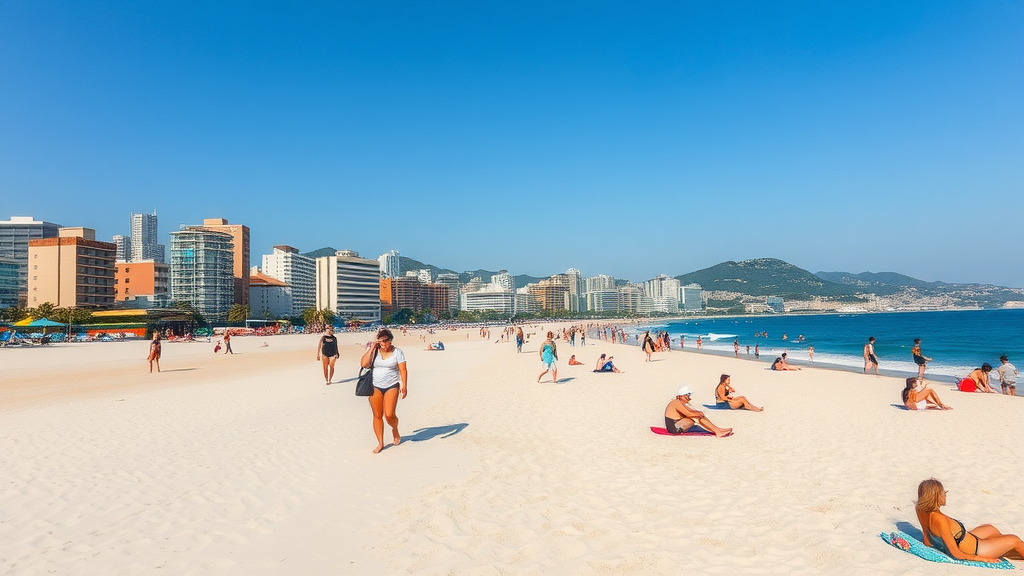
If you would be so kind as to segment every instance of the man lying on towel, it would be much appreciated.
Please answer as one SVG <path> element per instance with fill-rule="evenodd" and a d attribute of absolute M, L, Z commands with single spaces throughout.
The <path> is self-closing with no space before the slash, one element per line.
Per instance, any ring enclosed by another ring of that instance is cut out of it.
<path fill-rule="evenodd" d="M 709 421 L 703 412 L 694 409 L 689 405 L 692 394 L 688 387 L 683 386 L 678 389 L 676 398 L 669 403 L 665 411 L 665 423 L 667 431 L 671 434 L 681 434 L 696 424 L 713 433 L 718 437 L 730 436 L 733 432 L 732 428 L 720 428 Z"/>

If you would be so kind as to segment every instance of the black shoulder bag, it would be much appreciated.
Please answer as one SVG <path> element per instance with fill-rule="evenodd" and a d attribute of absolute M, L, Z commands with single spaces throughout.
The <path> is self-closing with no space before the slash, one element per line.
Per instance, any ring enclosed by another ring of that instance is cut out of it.
<path fill-rule="evenodd" d="M 366 397 L 371 396 L 373 392 L 373 367 L 377 353 L 375 348 L 371 361 L 371 365 L 369 369 L 360 368 L 357 384 L 355 388 L 355 395 Z"/>

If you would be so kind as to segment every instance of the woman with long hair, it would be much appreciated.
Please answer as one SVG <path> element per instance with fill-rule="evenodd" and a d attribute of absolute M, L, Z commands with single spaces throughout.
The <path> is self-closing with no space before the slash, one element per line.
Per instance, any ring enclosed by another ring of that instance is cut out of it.
<path fill-rule="evenodd" d="M 544 370 L 538 377 L 537 381 L 539 384 L 542 377 L 550 371 L 553 377 L 553 382 L 557 383 L 557 348 L 554 340 L 554 333 L 550 330 L 547 334 L 547 339 L 541 344 L 539 352 L 543 364 Z"/>
<path fill-rule="evenodd" d="M 649 331 L 645 332 L 641 346 L 646 355 L 646 362 L 651 362 L 651 354 L 655 351 L 656 347 L 654 342 L 651 336 Z"/>
<path fill-rule="evenodd" d="M 948 410 L 952 408 L 942 403 L 934 389 L 930 388 L 921 378 L 912 377 L 906 379 L 906 385 L 901 394 L 904 404 L 908 410 L 918 410 L 935 409 Z"/>
<path fill-rule="evenodd" d="M 1024 559 L 1024 542 L 1016 535 L 1002 533 L 992 525 L 985 524 L 968 531 L 961 522 L 944 514 L 940 508 L 946 505 L 946 496 L 947 492 L 939 481 L 933 478 L 921 482 L 918 489 L 918 500 L 916 504 L 916 511 L 922 530 L 924 544 L 935 548 L 957 559 L 993 563 L 998 562 L 1001 557 L 1019 560 Z"/>
<path fill-rule="evenodd" d="M 373 416 L 373 427 L 378 443 L 372 453 L 379 453 L 384 447 L 383 432 L 385 419 L 392 430 L 393 436 L 393 445 L 397 446 L 402 440 L 397 426 L 399 422 L 395 413 L 399 396 L 404 399 L 407 395 L 407 369 L 405 356 L 401 349 L 393 346 L 393 333 L 387 329 L 381 329 L 377 334 L 377 338 L 363 355 L 360 361 L 362 368 L 372 368 L 373 390 L 369 400 Z"/>
<path fill-rule="evenodd" d="M 720 381 L 715 390 L 716 404 L 721 407 L 727 406 L 731 409 L 746 409 L 752 411 L 759 412 L 763 411 L 763 408 L 757 407 L 752 404 L 743 396 L 738 396 L 734 395 L 735 390 L 731 386 L 731 375 L 721 374 Z"/>

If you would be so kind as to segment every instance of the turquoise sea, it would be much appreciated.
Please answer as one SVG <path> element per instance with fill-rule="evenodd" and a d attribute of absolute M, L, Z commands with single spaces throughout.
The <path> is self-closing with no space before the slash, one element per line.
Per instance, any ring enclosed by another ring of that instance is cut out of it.
<path fill-rule="evenodd" d="M 809 364 L 808 347 L 813 345 L 815 352 L 814 363 L 858 371 L 863 370 L 863 347 L 870 335 L 876 338 L 875 348 L 882 374 L 900 375 L 917 372 L 910 353 L 914 338 L 921 338 L 923 354 L 933 358 L 926 373 L 933 379 L 952 380 L 987 362 L 997 368 L 1000 354 L 1006 354 L 1019 370 L 1024 368 L 1024 309 L 1000 309 L 994 310 L 762 316 L 677 320 L 640 326 L 640 330 L 669 331 L 673 340 L 673 349 L 678 349 L 679 336 L 686 335 L 686 350 L 696 350 L 696 336 L 702 336 L 704 351 L 733 355 L 733 340 L 739 338 L 741 357 L 748 358 L 745 346 L 750 345 L 752 359 L 755 345 L 760 345 L 760 361 L 770 362 L 784 351 L 795 364 Z M 754 336 L 767 331 L 767 337 Z M 804 342 L 796 341 L 801 334 Z"/>

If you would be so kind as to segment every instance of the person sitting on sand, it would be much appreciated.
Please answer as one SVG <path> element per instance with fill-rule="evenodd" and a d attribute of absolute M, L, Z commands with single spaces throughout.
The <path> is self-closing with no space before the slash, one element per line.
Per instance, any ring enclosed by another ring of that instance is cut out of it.
<path fill-rule="evenodd" d="M 605 354 L 601 354 L 595 366 L 594 372 L 606 372 L 619 373 L 622 371 L 613 365 L 613 356 L 606 356 Z"/>
<path fill-rule="evenodd" d="M 685 386 L 681 386 L 677 391 L 676 397 L 667 406 L 665 412 L 665 428 L 671 434 L 680 434 L 691 428 L 695 423 L 719 437 L 725 437 L 733 434 L 732 428 L 721 428 L 715 425 L 707 419 L 703 412 L 694 409 L 689 405 L 692 395 L 691 391 Z"/>
<path fill-rule="evenodd" d="M 906 379 L 906 386 L 902 393 L 902 398 L 905 406 L 910 410 L 918 410 L 935 409 L 948 410 L 952 408 L 942 403 L 934 389 L 931 388 L 925 383 L 923 378 L 912 377 Z"/>
<path fill-rule="evenodd" d="M 800 370 L 800 368 L 791 366 L 787 364 L 786 357 L 786 353 L 783 353 L 783 355 L 776 358 L 771 367 L 772 370 L 781 371 L 793 371 Z"/>
<path fill-rule="evenodd" d="M 576 356 L 572 354 L 568 362 L 568 365 L 573 366 L 579 365 L 583 365 L 584 364 L 576 360 Z"/>
<path fill-rule="evenodd" d="M 431 351 L 443 351 L 445 350 L 443 342 L 439 341 L 438 342 L 432 343 L 424 350 Z"/>
<path fill-rule="evenodd" d="M 984 524 L 967 532 L 963 523 L 942 513 L 940 507 L 946 505 L 946 496 L 947 492 L 939 481 L 933 478 L 921 482 L 918 489 L 918 500 L 916 504 L 916 514 L 921 525 L 924 544 L 937 549 L 956 559 L 990 563 L 997 563 L 1001 557 L 1018 560 L 1024 559 L 1024 541 L 1016 535 L 1002 533 L 992 525 Z"/>
<path fill-rule="evenodd" d="M 996 391 L 989 385 L 989 374 L 992 370 L 992 366 L 988 363 L 984 363 L 981 367 L 974 370 L 965 378 L 961 380 L 958 386 L 961 391 L 972 391 L 981 390 L 988 393 L 993 393 Z M 971 390 L 971 382 L 975 390 Z"/>
<path fill-rule="evenodd" d="M 744 409 L 757 412 L 763 411 L 763 408 L 757 407 L 752 404 L 743 396 L 734 396 L 734 390 L 731 386 L 731 377 L 726 374 L 721 374 L 720 381 L 715 390 L 716 402 L 720 408 L 727 406 L 732 409 Z"/>

